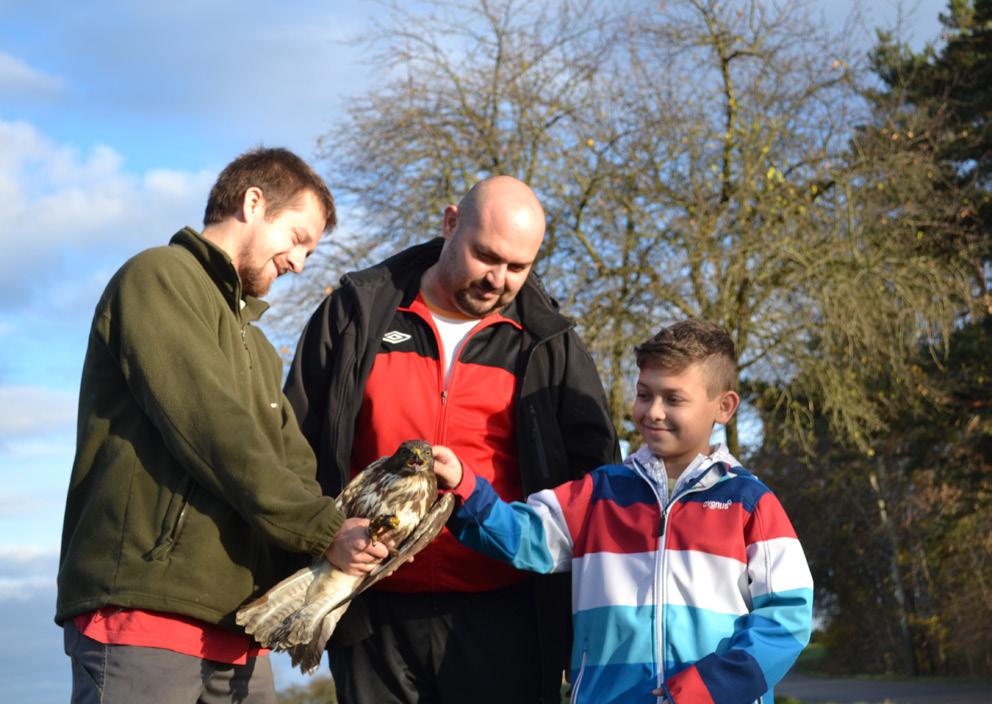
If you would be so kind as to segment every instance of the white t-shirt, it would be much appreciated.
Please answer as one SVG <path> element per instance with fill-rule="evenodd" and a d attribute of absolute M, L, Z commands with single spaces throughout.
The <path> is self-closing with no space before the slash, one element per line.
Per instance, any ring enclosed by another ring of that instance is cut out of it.
<path fill-rule="evenodd" d="M 446 389 L 449 381 L 453 363 L 461 349 L 462 344 L 471 331 L 480 321 L 476 319 L 470 319 L 466 320 L 446 318 L 431 311 L 432 317 L 441 339 L 441 343 L 445 373 L 444 384 Z"/>

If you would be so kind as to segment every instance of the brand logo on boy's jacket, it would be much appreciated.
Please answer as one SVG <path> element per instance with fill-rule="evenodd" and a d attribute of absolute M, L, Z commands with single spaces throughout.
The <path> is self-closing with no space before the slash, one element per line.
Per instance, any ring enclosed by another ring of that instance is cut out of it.
<path fill-rule="evenodd" d="M 391 344 L 398 344 L 410 339 L 411 339 L 411 335 L 397 331 L 390 331 L 385 334 L 382 339 L 385 342 Z"/>
<path fill-rule="evenodd" d="M 732 502 L 728 500 L 724 502 L 710 500 L 702 502 L 703 508 L 722 510 L 727 510 L 731 508 Z"/>

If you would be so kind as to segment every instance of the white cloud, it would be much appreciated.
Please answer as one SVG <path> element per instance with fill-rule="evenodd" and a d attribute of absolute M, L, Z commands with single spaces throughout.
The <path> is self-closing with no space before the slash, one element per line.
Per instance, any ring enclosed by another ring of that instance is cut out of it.
<path fill-rule="evenodd" d="M 205 198 L 216 175 L 211 169 L 194 172 L 154 169 L 140 174 L 128 170 L 121 154 L 107 145 L 97 145 L 84 153 L 73 146 L 55 142 L 27 122 L 0 122 L 0 223 L 0 244 L 6 252 L 0 263 L 0 295 L 43 289 L 63 278 L 53 260 L 85 273 L 99 267 L 113 271 L 126 257 L 146 247 L 164 243 L 183 224 L 198 224 Z"/>
<path fill-rule="evenodd" d="M 26 539 L 31 541 L 31 546 L 44 546 L 39 548 L 20 546 L 16 544 L 3 546 L 6 555 L 0 555 L 0 577 L 19 577 L 30 573 L 54 574 L 54 567 L 33 568 L 33 564 L 48 562 L 54 565 L 60 543 L 66 492 L 72 460 L 71 448 L 59 463 L 15 464 L 0 457 L 0 464 L 5 465 L 0 473 L 5 479 L 18 485 L 13 491 L 7 491 L 0 495 L 0 540 L 6 543 Z"/>
<path fill-rule="evenodd" d="M 9 600 L 26 601 L 35 597 L 40 590 L 54 590 L 55 584 L 54 576 L 29 576 L 21 578 L 0 578 L 0 601 Z"/>
<path fill-rule="evenodd" d="M 55 586 L 55 578 L 59 553 L 57 549 L 28 545 L 0 546 L 0 601 L 7 600 L 25 601 L 36 596 L 39 591 L 53 591 Z"/>
<path fill-rule="evenodd" d="M 38 433 L 51 434 L 59 431 L 72 430 L 76 413 L 76 395 L 70 392 L 33 386 L 0 386 L 0 435 L 7 438 Z M 0 552 L 0 560 L 4 556 Z"/>
<path fill-rule="evenodd" d="M 44 501 L 35 496 L 18 493 L 5 492 L 0 494 L 0 526 L 4 519 L 22 517 L 26 515 L 35 515 L 42 511 L 50 512 L 50 501 Z M 5 559 L 2 551 L 8 548 L 0 547 L 0 561 Z"/>
<path fill-rule="evenodd" d="M 19 58 L 0 50 L 0 94 L 15 92 L 19 93 L 40 94 L 54 93 L 60 90 L 63 84 L 60 78 L 32 67 Z"/>
<path fill-rule="evenodd" d="M 193 198 L 200 198 L 206 195 L 202 191 L 203 181 L 192 179 L 187 172 L 164 169 L 155 169 L 146 173 L 144 177 L 144 186 L 147 190 L 173 198 L 187 201 Z M 201 177 L 207 177 L 205 173 L 201 171 Z"/>
<path fill-rule="evenodd" d="M 0 566 L 4 563 L 17 563 L 36 562 L 40 560 L 50 560 L 58 557 L 59 552 L 57 548 L 48 547 L 44 547 L 37 545 L 10 545 L 6 546 L 0 546 Z"/>
<path fill-rule="evenodd" d="M 218 0 L 211 2 L 130 3 L 125 13 L 118 4 L 97 0 L 72 8 L 48 2 L 14 3 L 3 19 L 12 32 L 32 33 L 37 40 L 21 44 L 23 60 L 47 67 L 65 77 L 65 88 L 59 96 L 59 108 L 82 123 L 77 130 L 108 142 L 119 127 L 133 140 L 135 129 L 149 135 L 145 150 L 156 151 L 154 132 L 168 130 L 162 139 L 182 151 L 220 149 L 225 159 L 257 143 L 284 145 L 307 157 L 312 155 L 315 138 L 330 127 L 333 116 L 341 110 L 341 95 L 361 91 L 369 74 L 359 45 L 345 41 L 365 36 L 368 18 L 377 12 L 376 3 L 329 3 L 322 0 L 307 0 L 290 5 L 252 1 Z M 175 36 L 183 36 L 182 51 L 176 51 Z M 5 28 L 0 27 L 1 47 Z"/>
<path fill-rule="evenodd" d="M 53 623 L 55 597 L 51 590 L 44 590 L 28 600 L 0 600 L 0 684 L 3 700 L 9 702 L 31 702 L 35 704 L 57 704 L 69 701 L 71 696 L 71 661 L 64 655 L 62 630 Z"/>
<path fill-rule="evenodd" d="M 72 391 L 25 385 L 0 385 L 0 474 L 4 479 L 0 492 L 0 538 L 4 542 L 28 538 L 35 544 L 49 547 L 35 547 L 0 545 L 0 577 L 23 576 L 26 570 L 18 568 L 13 575 L 4 573 L 10 564 L 24 566 L 44 560 L 51 551 L 51 546 L 58 545 L 66 487 L 75 449 L 76 393 Z"/>

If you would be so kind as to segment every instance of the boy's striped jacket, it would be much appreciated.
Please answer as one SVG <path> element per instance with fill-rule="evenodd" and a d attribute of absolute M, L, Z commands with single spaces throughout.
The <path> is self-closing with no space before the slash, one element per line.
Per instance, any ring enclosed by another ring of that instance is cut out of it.
<path fill-rule="evenodd" d="M 784 675 L 808 641 L 811 629 L 812 578 L 793 528 L 777 498 L 721 445 L 709 456 L 700 455 L 680 476 L 669 501 L 664 472 L 650 466 L 651 455 L 641 450 L 624 465 L 603 466 L 580 479 L 530 495 L 525 502 L 503 503 L 486 481 L 467 469 L 455 493 L 462 499 L 448 526 L 462 542 L 519 568 L 543 573 L 572 571 L 573 644 L 571 665 L 573 703 L 650 702 L 653 689 L 662 688 L 672 702 L 772 702 L 772 688 Z"/>

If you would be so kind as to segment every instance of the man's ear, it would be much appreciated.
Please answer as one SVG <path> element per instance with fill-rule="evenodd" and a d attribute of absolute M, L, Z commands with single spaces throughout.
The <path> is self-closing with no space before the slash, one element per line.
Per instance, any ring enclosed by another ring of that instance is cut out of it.
<path fill-rule="evenodd" d="M 442 227 L 442 235 L 444 239 L 449 240 L 457 227 L 459 214 L 457 206 L 452 204 L 446 207 L 443 214 Z"/>
<path fill-rule="evenodd" d="M 265 210 L 265 200 L 261 189 L 253 186 L 248 188 L 245 192 L 243 200 L 241 213 L 244 221 L 247 223 L 257 218 L 264 218 Z"/>
<path fill-rule="evenodd" d="M 734 414 L 740 405 L 740 396 L 733 390 L 723 392 L 720 396 L 716 421 L 721 424 L 726 424 Z"/>

